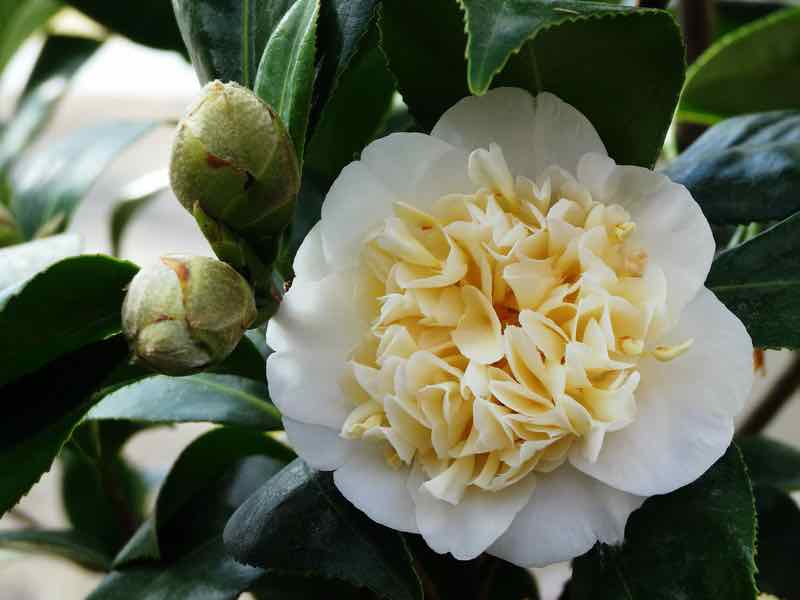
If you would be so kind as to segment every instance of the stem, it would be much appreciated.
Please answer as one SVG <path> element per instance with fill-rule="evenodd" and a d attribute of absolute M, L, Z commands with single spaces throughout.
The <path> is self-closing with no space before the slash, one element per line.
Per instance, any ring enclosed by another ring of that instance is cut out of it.
<path fill-rule="evenodd" d="M 712 40 L 712 23 L 713 9 L 711 0 L 680 0 L 680 21 L 682 26 L 686 48 L 686 56 L 687 64 L 692 64 L 709 46 Z M 708 126 L 692 123 L 678 123 L 677 136 L 679 147 L 683 149 L 690 145 L 706 130 Z"/>
<path fill-rule="evenodd" d="M 800 355 L 795 355 L 794 360 L 757 407 L 752 412 L 740 427 L 737 436 L 742 437 L 760 433 L 800 388 Z"/>

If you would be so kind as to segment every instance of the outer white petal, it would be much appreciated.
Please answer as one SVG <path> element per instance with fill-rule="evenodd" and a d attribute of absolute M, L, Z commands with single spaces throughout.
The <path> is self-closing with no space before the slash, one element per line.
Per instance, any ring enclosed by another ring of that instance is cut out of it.
<path fill-rule="evenodd" d="M 566 464 L 551 473 L 538 476 L 537 486 L 530 501 L 518 514 L 506 532 L 488 549 L 489 553 L 523 567 L 543 566 L 571 559 L 586 552 L 598 541 L 613 544 L 622 540 L 628 516 L 643 503 L 644 498 L 617 490 L 585 475 Z"/>
<path fill-rule="evenodd" d="M 629 211 L 637 227 L 637 235 L 652 261 L 663 269 L 668 282 L 668 306 L 673 323 L 678 318 L 683 307 L 692 300 L 704 283 L 714 256 L 715 244 L 710 227 L 699 206 L 685 187 L 671 181 L 665 176 L 647 169 L 633 166 L 619 166 L 606 156 L 590 153 L 582 158 L 578 170 L 578 178 L 591 192 L 595 200 L 608 204 L 619 204 Z"/>
<path fill-rule="evenodd" d="M 351 454 L 355 449 L 355 443 L 339 436 L 340 431 L 317 425 L 312 425 L 284 417 L 283 422 L 285 431 L 291 446 L 303 459 L 313 467 L 320 470 L 333 470 L 338 468 L 347 461 Z"/>
<path fill-rule="evenodd" d="M 285 297 L 276 315 L 270 320 L 267 330 L 267 343 L 275 352 L 267 359 L 267 379 L 271 398 L 284 415 L 294 420 L 338 429 L 354 406 L 345 395 L 340 384 L 348 369 L 349 354 L 369 325 L 358 314 L 357 304 L 358 286 L 356 272 L 342 271 L 315 282 L 296 281 Z"/>
<path fill-rule="evenodd" d="M 588 152 L 606 153 L 604 145 L 591 123 L 575 108 L 546 91 L 534 97 L 520 88 L 495 88 L 482 96 L 464 98 L 442 116 L 431 134 L 468 151 L 478 148 L 488 148 L 492 142 L 500 145 L 513 174 L 535 178 L 550 165 L 557 165 L 575 174 L 579 158 Z"/>
<path fill-rule="evenodd" d="M 590 463 L 573 452 L 570 461 L 582 471 L 616 488 L 644 496 L 667 493 L 692 482 L 709 468 L 727 449 L 733 436 L 733 418 L 742 408 L 749 395 L 753 378 L 752 343 L 742 323 L 708 290 L 703 288 L 685 310 L 679 323 L 663 342 L 672 343 L 694 337 L 694 343 L 687 353 L 665 364 L 648 357 L 640 362 L 641 381 L 636 391 L 638 413 L 633 423 L 624 429 L 607 434 L 597 462 Z"/>
<path fill-rule="evenodd" d="M 321 214 L 322 244 L 327 262 L 337 268 L 346 268 L 357 264 L 361 243 L 368 232 L 392 214 L 393 202 L 400 201 L 419 206 L 420 202 L 417 192 L 418 184 L 432 165 L 453 149 L 450 145 L 436 138 L 418 133 L 396 133 L 371 143 L 363 150 L 361 159 L 345 167 L 330 189 L 323 204 Z M 463 168 L 466 173 L 466 161 Z"/>
<path fill-rule="evenodd" d="M 428 545 L 437 553 L 450 553 L 458 560 L 471 560 L 488 549 L 509 527 L 517 514 L 528 503 L 537 481 L 533 474 L 500 491 L 490 492 L 469 487 L 457 506 L 435 498 L 422 487 L 422 478 L 417 471 L 409 480 L 409 485 L 416 507 L 416 519 L 419 530 Z"/>
<path fill-rule="evenodd" d="M 410 472 L 408 468 L 394 469 L 388 463 L 384 455 L 382 445 L 377 443 L 362 442 L 344 465 L 334 472 L 334 483 L 341 493 L 354 505 L 378 523 L 397 530 L 418 534 L 414 504 L 407 488 L 407 481 Z"/>
<path fill-rule="evenodd" d="M 300 246 L 295 256 L 293 267 L 295 275 L 295 280 L 299 280 L 303 282 L 311 282 L 321 280 L 332 271 L 325 258 L 322 245 L 322 240 L 321 223 L 319 222 L 313 226 Z"/>

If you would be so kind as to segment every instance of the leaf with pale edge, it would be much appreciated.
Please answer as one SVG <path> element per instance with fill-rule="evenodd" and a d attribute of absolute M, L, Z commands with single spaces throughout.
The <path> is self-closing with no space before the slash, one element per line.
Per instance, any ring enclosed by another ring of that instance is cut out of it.
<path fill-rule="evenodd" d="M 4 531 L 0 532 L 0 549 L 65 559 L 92 571 L 106 571 L 110 566 L 111 560 L 101 545 L 77 531 L 65 530 L 33 530 L 26 530 Z"/>

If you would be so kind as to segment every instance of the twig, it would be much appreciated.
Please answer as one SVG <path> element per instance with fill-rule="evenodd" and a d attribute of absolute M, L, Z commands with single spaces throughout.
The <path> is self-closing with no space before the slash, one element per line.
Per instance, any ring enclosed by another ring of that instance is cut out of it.
<path fill-rule="evenodd" d="M 752 412 L 740 427 L 737 435 L 741 437 L 760 433 L 766 426 L 780 411 L 800 387 L 800 356 L 796 355 L 791 364 L 760 403 Z"/>

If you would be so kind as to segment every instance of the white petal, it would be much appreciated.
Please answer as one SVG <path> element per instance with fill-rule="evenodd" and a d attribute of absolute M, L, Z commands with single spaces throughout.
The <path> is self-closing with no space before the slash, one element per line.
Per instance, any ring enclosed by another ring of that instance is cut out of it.
<path fill-rule="evenodd" d="M 520 481 L 500 491 L 491 492 L 472 487 L 468 489 L 459 503 L 455 506 L 445 501 L 435 498 L 421 486 L 422 478 L 416 471 L 408 481 L 416 507 L 416 519 L 419 530 L 426 542 L 435 552 L 452 554 L 458 560 L 470 560 L 483 552 L 505 532 L 519 511 L 528 503 L 536 483 L 536 477 L 531 474 Z"/>
<path fill-rule="evenodd" d="M 478 148 L 489 148 L 490 143 L 497 143 L 502 149 L 512 173 L 534 179 L 550 165 L 557 165 L 573 173 L 581 156 L 588 152 L 599 152 L 605 154 L 605 148 L 593 126 L 578 110 L 549 93 L 543 92 L 534 98 L 527 91 L 516 88 L 495 88 L 482 96 L 465 98 L 443 114 L 431 134 L 468 151 Z"/>
<path fill-rule="evenodd" d="M 338 468 L 346 462 L 354 450 L 355 442 L 340 437 L 338 430 L 334 430 L 324 426 L 312 425 L 284 417 L 283 422 L 285 431 L 290 444 L 300 457 L 313 467 L 320 470 L 333 470 Z"/>
<path fill-rule="evenodd" d="M 693 481 L 707 470 L 728 448 L 733 434 L 733 417 L 740 412 L 749 394 L 753 378 L 752 343 L 743 325 L 709 290 L 704 288 L 686 308 L 678 325 L 663 341 L 671 345 L 693 337 L 694 343 L 686 353 L 665 364 L 647 357 L 640 362 L 641 381 L 636 392 L 637 414 L 633 423 L 621 430 L 607 434 L 598 459 L 592 463 L 575 454 L 570 457 L 571 462 L 582 471 L 618 489 L 645 496 L 668 493 Z"/>
<path fill-rule="evenodd" d="M 267 330 L 267 343 L 275 352 L 267 359 L 267 378 L 271 398 L 284 415 L 296 420 L 338 429 L 354 406 L 343 391 L 341 384 L 345 374 L 349 373 L 349 355 L 369 325 L 357 315 L 357 279 L 353 271 L 336 273 L 316 282 L 296 282 L 286 295 L 277 313 L 269 322 Z"/>
<path fill-rule="evenodd" d="M 617 490 L 587 476 L 565 464 L 551 473 L 538 476 L 538 482 L 530 501 L 518 514 L 504 535 L 488 549 L 489 553 L 523 567 L 544 566 L 574 558 L 585 553 L 598 541 L 611 544 L 622 541 L 628 516 L 642 504 L 644 498 Z"/>
<path fill-rule="evenodd" d="M 322 235 L 320 222 L 317 222 L 312 228 L 307 235 L 300 246 L 294 259 L 293 268 L 295 274 L 295 278 L 305 282 L 317 281 L 322 279 L 332 271 L 325 258 L 322 245 Z"/>
<path fill-rule="evenodd" d="M 703 284 L 710 268 L 715 249 L 713 234 L 699 206 L 685 187 L 670 181 L 666 176 L 636 166 L 619 166 L 606 156 L 591 154 L 582 158 L 578 170 L 579 181 L 588 187 L 595 200 L 608 204 L 619 204 L 627 210 L 636 226 L 636 235 L 651 260 L 663 269 L 668 283 L 668 308 L 672 322 L 676 321 L 683 307 L 693 299 Z"/>
<path fill-rule="evenodd" d="M 339 491 L 355 506 L 376 522 L 393 529 L 417 534 L 414 503 L 407 488 L 408 468 L 395 469 L 388 464 L 383 452 L 383 445 L 369 442 L 362 442 L 344 465 L 334 472 L 334 482 Z"/>
<path fill-rule="evenodd" d="M 426 176 L 430 168 L 454 149 L 449 144 L 433 137 L 417 133 L 396 133 L 371 143 L 363 150 L 361 159 L 345 167 L 328 192 L 321 211 L 323 250 L 328 263 L 338 268 L 354 266 L 357 262 L 361 243 L 367 233 L 392 214 L 393 202 L 404 202 L 415 206 L 430 205 L 434 199 L 419 198 L 419 184 Z M 463 170 L 466 175 L 467 161 L 464 157 Z"/>

